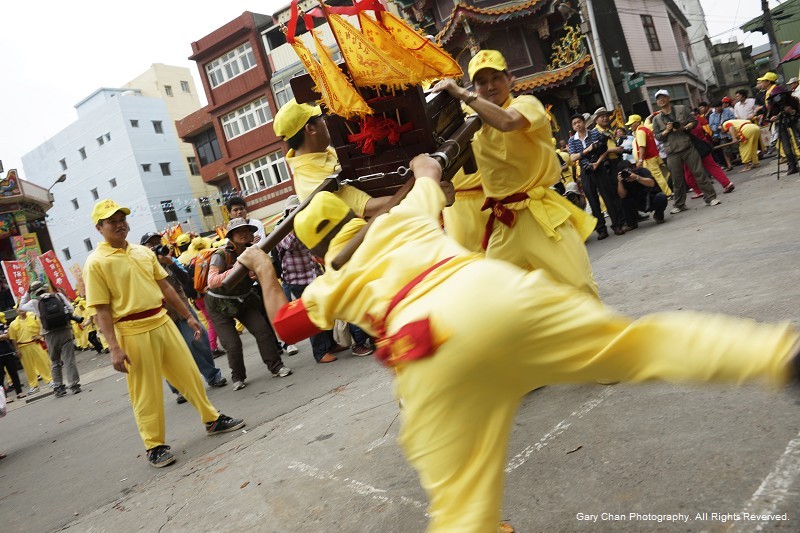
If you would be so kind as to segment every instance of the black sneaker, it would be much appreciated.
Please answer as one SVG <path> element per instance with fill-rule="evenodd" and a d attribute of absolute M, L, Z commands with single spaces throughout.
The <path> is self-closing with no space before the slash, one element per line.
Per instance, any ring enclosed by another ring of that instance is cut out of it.
<path fill-rule="evenodd" d="M 67 392 L 65 388 L 59 388 L 54 391 L 54 396 L 58 398 L 61 397 L 63 397 L 67 395 Z"/>
<path fill-rule="evenodd" d="M 175 458 L 169 451 L 170 447 L 166 445 L 159 445 L 147 451 L 147 457 L 150 465 L 157 468 L 161 468 L 169 465 L 175 462 Z"/>
<path fill-rule="evenodd" d="M 246 426 L 244 420 L 240 419 L 233 419 L 223 414 L 220 414 L 219 418 L 215 421 L 206 424 L 206 430 L 209 435 L 234 431 Z"/>
<path fill-rule="evenodd" d="M 186 403 L 187 401 L 186 399 L 182 394 L 178 393 L 176 397 L 176 403 L 180 405 Z"/>
<path fill-rule="evenodd" d="M 227 385 L 227 380 L 224 376 L 219 379 L 211 383 L 210 384 L 211 387 L 222 387 Z"/>
<path fill-rule="evenodd" d="M 78 385 L 71 388 L 73 394 L 78 394 L 82 392 L 80 385 Z"/>

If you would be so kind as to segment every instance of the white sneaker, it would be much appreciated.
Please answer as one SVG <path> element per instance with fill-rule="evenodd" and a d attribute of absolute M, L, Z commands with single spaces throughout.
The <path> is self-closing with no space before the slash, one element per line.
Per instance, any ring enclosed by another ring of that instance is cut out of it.
<path fill-rule="evenodd" d="M 30 395 L 38 393 L 40 391 L 39 386 L 35 386 L 30 388 L 27 394 Z"/>
<path fill-rule="evenodd" d="M 292 374 L 292 370 L 286 366 L 282 366 L 277 373 L 273 374 L 273 377 L 286 377 Z"/>
<path fill-rule="evenodd" d="M 295 345 L 291 344 L 288 344 L 285 349 L 286 353 L 290 356 L 295 355 L 299 352 L 299 350 Z"/>
<path fill-rule="evenodd" d="M 246 387 L 246 385 L 244 381 L 238 381 L 233 384 L 233 390 L 236 391 L 240 390 Z"/>
<path fill-rule="evenodd" d="M 722 204 L 720 203 L 722 202 L 718 199 L 714 198 L 709 202 L 705 205 L 710 206 L 714 206 Z"/>

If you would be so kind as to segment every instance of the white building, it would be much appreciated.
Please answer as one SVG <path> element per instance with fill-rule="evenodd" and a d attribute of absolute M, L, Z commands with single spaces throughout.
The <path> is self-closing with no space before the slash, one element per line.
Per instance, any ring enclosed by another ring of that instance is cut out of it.
<path fill-rule="evenodd" d="M 62 173 L 67 175 L 66 181 L 55 185 L 52 190 L 54 198 L 53 208 L 48 212 L 47 222 L 54 249 L 66 268 L 76 263 L 82 266 L 88 255 L 102 239 L 90 218 L 93 206 L 98 199 L 110 198 L 131 209 L 129 241 L 138 243 L 141 235 L 149 231 L 159 231 L 180 222 L 184 230 L 200 231 L 201 227 L 192 190 L 173 124 L 165 104 L 161 99 L 143 97 L 140 91 L 120 88 L 101 88 L 77 104 L 78 120 L 25 155 L 22 160 L 27 180 L 48 188 Z"/>
<path fill-rule="evenodd" d="M 706 22 L 706 16 L 702 7 L 700 0 L 678 0 L 684 13 L 690 24 L 686 29 L 690 46 L 696 63 L 700 71 L 701 78 L 705 81 L 707 87 L 715 87 L 719 85 L 714 67 L 708 34 L 708 28 Z"/>

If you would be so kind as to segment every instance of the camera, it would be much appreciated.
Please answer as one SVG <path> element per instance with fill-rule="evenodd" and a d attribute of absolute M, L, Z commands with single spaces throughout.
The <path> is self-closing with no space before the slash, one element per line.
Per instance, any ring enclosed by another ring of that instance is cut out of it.
<path fill-rule="evenodd" d="M 620 173 L 621 177 L 626 180 L 630 178 L 631 174 L 629 170 L 621 170 Z"/>
<path fill-rule="evenodd" d="M 170 255 L 170 250 L 168 246 L 163 244 L 159 244 L 153 248 L 154 253 L 157 255 L 162 256 L 166 256 Z"/>
<path fill-rule="evenodd" d="M 673 129 L 675 129 L 676 130 L 681 128 L 682 126 L 681 122 L 677 121 L 673 121 L 672 123 Z"/>

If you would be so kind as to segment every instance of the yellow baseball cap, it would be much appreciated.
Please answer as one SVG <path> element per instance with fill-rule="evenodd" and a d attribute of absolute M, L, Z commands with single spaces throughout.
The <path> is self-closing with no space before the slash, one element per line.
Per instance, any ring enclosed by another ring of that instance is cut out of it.
<path fill-rule="evenodd" d="M 468 72 L 470 80 L 472 80 L 478 71 L 485 68 L 489 68 L 500 71 L 507 71 L 508 67 L 505 59 L 499 51 L 493 50 L 482 50 L 470 60 L 468 67 Z"/>
<path fill-rule="evenodd" d="M 104 199 L 96 203 L 93 209 L 91 216 L 94 223 L 97 224 L 102 220 L 109 218 L 118 211 L 120 211 L 127 215 L 131 213 L 130 209 L 121 206 L 111 199 Z"/>
<path fill-rule="evenodd" d="M 639 115 L 635 114 L 629 116 L 628 120 L 625 124 L 625 126 L 630 126 L 636 122 L 641 122 L 643 118 Z"/>
<path fill-rule="evenodd" d="M 299 212 L 294 219 L 294 230 L 297 237 L 307 248 L 311 249 L 318 245 L 330 232 L 352 212 L 349 206 L 332 193 L 328 192 L 321 192 L 316 194 L 306 208 Z"/>
<path fill-rule="evenodd" d="M 757 81 L 765 81 L 776 82 L 778 78 L 777 74 L 773 72 L 767 72 L 761 77 L 757 78 Z"/>
<path fill-rule="evenodd" d="M 183 246 L 190 243 L 191 241 L 191 237 L 188 233 L 183 233 L 177 237 L 175 243 L 175 244 L 179 246 Z"/>
<path fill-rule="evenodd" d="M 278 136 L 288 139 L 294 136 L 303 128 L 310 118 L 323 114 L 320 106 L 313 106 L 309 104 L 298 104 L 294 98 L 293 98 L 282 106 L 277 113 L 273 122 L 273 129 Z"/>

